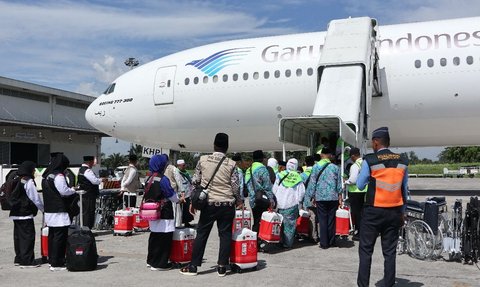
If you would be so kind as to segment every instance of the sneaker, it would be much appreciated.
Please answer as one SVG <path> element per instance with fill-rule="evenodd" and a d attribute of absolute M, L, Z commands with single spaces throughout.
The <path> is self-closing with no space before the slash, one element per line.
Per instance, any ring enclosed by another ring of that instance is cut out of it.
<path fill-rule="evenodd" d="M 15 262 L 14 265 L 15 266 L 20 266 L 20 263 Z"/>
<path fill-rule="evenodd" d="M 50 267 L 49 270 L 52 271 L 65 271 L 66 269 L 66 267 Z"/>
<path fill-rule="evenodd" d="M 146 266 L 147 268 L 151 268 L 151 265 L 147 263 Z"/>
<path fill-rule="evenodd" d="M 219 277 L 223 277 L 226 276 L 226 267 L 224 266 L 218 266 L 217 268 L 217 272 Z"/>
<path fill-rule="evenodd" d="M 197 267 L 192 265 L 187 265 L 187 266 L 180 269 L 180 273 L 184 275 L 191 276 L 196 276 L 197 274 Z"/>
<path fill-rule="evenodd" d="M 352 240 L 355 241 L 359 241 L 360 238 L 358 234 L 354 234 L 352 237 Z"/>
<path fill-rule="evenodd" d="M 28 268 L 36 268 L 41 266 L 38 264 L 32 264 L 30 265 L 19 265 L 19 267 L 23 269 Z"/>

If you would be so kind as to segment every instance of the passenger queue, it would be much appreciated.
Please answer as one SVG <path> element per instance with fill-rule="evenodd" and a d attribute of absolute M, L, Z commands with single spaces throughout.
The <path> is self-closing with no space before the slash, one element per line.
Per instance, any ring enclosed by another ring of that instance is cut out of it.
<path fill-rule="evenodd" d="M 248 203 L 253 216 L 253 232 L 260 233 L 264 212 L 276 211 L 281 219 L 281 236 L 277 248 L 291 249 L 294 243 L 300 214 L 306 214 L 310 223 L 308 238 L 324 249 L 336 246 L 336 234 L 335 217 L 337 209 L 344 206 L 343 183 L 347 187 L 354 229 L 353 240 L 360 240 L 358 286 L 368 286 L 373 247 L 378 233 L 382 234 L 382 247 L 385 258 L 385 286 L 393 286 L 395 275 L 395 249 L 407 194 L 407 162 L 403 157 L 388 150 L 389 142 L 388 128 L 379 128 L 372 133 L 373 154 L 366 155 L 363 161 L 358 148 L 349 149 L 351 164 L 348 168 L 349 177 L 343 178 L 335 152 L 325 144 L 317 154 L 305 157 L 305 167 L 299 167 L 298 159 L 290 158 L 286 163 L 270 157 L 267 164 L 262 150 L 252 152 L 253 163 L 248 168 L 238 153 L 231 159 L 227 157 L 229 138 L 227 134 L 221 133 L 216 135 L 213 145 L 214 153 L 200 158 L 192 178 L 185 170 L 185 161 L 179 159 L 176 166 L 169 164 L 167 155 L 154 155 L 149 162 L 150 177 L 145 181 L 145 193 L 139 209 L 147 202 L 156 203 L 158 215 L 149 219 L 150 234 L 146 262 L 151 271 L 170 270 L 173 266 L 170 260 L 172 238 L 177 226 L 191 228 L 199 198 L 194 194 L 200 190 L 207 193 L 206 204 L 200 212 L 190 262 L 180 269 L 182 275 L 197 275 L 197 269 L 201 266 L 207 239 L 215 221 L 220 239 L 217 272 L 219 276 L 226 276 L 231 254 L 232 226 L 236 211 L 245 209 L 244 203 Z M 95 200 L 98 195 L 100 180 L 92 171 L 93 157 L 86 156 L 78 177 L 79 185 L 70 186 L 64 174 L 70 161 L 61 153 L 53 153 L 50 164 L 42 177 L 43 201 L 39 196 L 33 182 L 34 163 L 28 161 L 21 164 L 17 173 L 17 182 L 10 196 L 10 217 L 14 222 L 15 264 L 24 268 L 40 266 L 34 259 L 35 234 L 33 219 L 39 210 L 44 212 L 45 225 L 49 227 L 48 240 L 48 260 L 51 271 L 66 270 L 65 252 L 73 217 L 79 214 L 77 204 L 80 199 L 83 205 L 83 223 L 88 229 L 92 229 L 95 215 Z M 127 208 L 137 206 L 129 197 L 136 197 L 139 181 L 136 156 L 130 156 L 129 166 L 122 181 L 121 190 Z M 267 252 L 270 242 L 257 238 L 258 250 Z M 82 193 L 83 198 L 79 199 L 76 193 Z"/>

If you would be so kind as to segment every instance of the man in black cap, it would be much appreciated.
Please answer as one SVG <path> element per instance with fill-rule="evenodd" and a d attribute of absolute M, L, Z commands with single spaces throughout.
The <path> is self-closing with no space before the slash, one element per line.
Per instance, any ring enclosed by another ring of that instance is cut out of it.
<path fill-rule="evenodd" d="M 218 233 L 220 240 L 220 245 L 217 266 L 217 270 L 218 276 L 222 277 L 226 275 L 226 267 L 229 263 L 233 221 L 235 214 L 235 207 L 239 208 L 243 208 L 242 201 L 239 191 L 239 184 L 238 175 L 235 171 L 236 167 L 236 162 L 226 157 L 228 146 L 228 135 L 224 133 L 218 133 L 215 138 L 214 143 L 214 154 L 201 156 L 197 164 L 192 181 L 195 185 L 208 186 L 208 204 L 205 208 L 201 210 L 197 228 L 197 235 L 193 244 L 192 261 L 185 267 L 180 270 L 180 274 L 193 276 L 197 274 L 197 267 L 201 266 L 205 250 L 208 237 L 215 221 L 217 222 Z M 194 215 L 196 211 L 190 206 L 190 212 Z"/>
<path fill-rule="evenodd" d="M 252 210 L 254 221 L 252 228 L 253 232 L 258 232 L 262 213 L 270 207 L 274 207 L 274 196 L 272 190 L 273 186 L 271 182 L 268 170 L 263 163 L 264 159 L 264 154 L 262 150 L 257 150 L 252 153 L 253 162 L 251 167 L 246 170 L 245 177 L 245 182 L 248 189 L 250 206 Z"/>
<path fill-rule="evenodd" d="M 83 221 L 84 225 L 92 229 L 94 224 L 95 218 L 96 198 L 99 193 L 99 185 L 101 181 L 95 174 L 92 170 L 94 163 L 94 156 L 83 156 L 84 162 L 79 170 L 78 179 L 79 189 L 87 191 L 83 196 L 82 205 L 83 203 Z"/>
<path fill-rule="evenodd" d="M 375 152 L 365 156 L 357 182 L 357 188 L 363 189 L 368 185 L 366 194 L 360 231 L 359 260 L 359 268 L 357 280 L 358 286 L 369 286 L 371 262 L 376 240 L 379 234 L 381 235 L 382 250 L 384 257 L 384 271 L 383 286 L 391 286 L 395 285 L 396 261 L 396 250 L 399 234 L 399 229 L 404 222 L 403 215 L 408 194 L 408 161 L 404 156 L 389 151 L 390 139 L 388 127 L 381 127 L 372 132 L 372 148 Z"/>

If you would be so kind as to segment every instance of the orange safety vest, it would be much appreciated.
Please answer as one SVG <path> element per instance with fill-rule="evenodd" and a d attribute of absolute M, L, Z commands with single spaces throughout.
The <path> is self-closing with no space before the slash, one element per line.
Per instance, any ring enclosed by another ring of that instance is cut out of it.
<path fill-rule="evenodd" d="M 386 208 L 402 206 L 406 199 L 404 199 L 402 189 L 402 183 L 408 164 L 408 160 L 404 157 L 398 154 L 392 153 L 390 150 L 386 149 L 373 154 L 366 155 L 364 160 L 366 160 L 370 169 L 370 177 L 367 191 L 365 204 L 373 206 Z"/>

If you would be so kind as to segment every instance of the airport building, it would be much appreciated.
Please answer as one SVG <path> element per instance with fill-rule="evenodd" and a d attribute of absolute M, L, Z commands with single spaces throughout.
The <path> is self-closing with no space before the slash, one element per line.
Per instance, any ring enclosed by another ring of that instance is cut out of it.
<path fill-rule="evenodd" d="M 84 116 L 87 107 L 96 98 L 85 95 L 2 77 L 0 77 L 0 164 L 5 165 L 19 164 L 25 160 L 34 160 L 40 165 L 48 165 L 51 152 L 62 152 L 69 157 L 72 165 L 82 164 L 84 154 L 94 155 L 100 159 L 101 137 L 106 136 L 89 125 Z"/>

